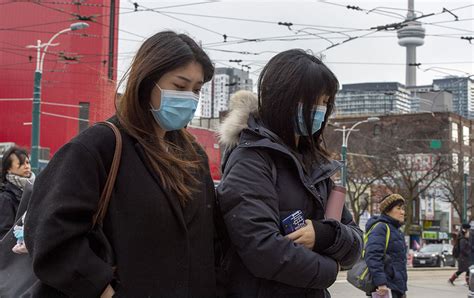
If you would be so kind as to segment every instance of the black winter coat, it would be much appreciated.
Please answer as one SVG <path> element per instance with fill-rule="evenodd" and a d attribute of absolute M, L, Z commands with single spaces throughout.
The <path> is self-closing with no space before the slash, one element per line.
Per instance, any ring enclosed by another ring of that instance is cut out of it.
<path fill-rule="evenodd" d="M 366 245 L 364 258 L 366 262 L 374 284 L 377 287 L 381 285 L 385 285 L 389 288 L 403 294 L 407 291 L 407 266 L 406 247 L 404 235 L 400 228 L 401 226 L 399 222 L 387 215 L 373 216 L 367 223 L 366 228 L 367 233 L 373 225 L 380 222 L 370 233 Z M 387 228 L 386 223 L 390 229 L 390 236 L 387 251 L 388 257 L 384 264 L 384 252 L 386 241 Z"/>
<path fill-rule="evenodd" d="M 458 263 L 458 270 L 464 272 L 468 271 L 471 264 L 470 263 L 471 247 L 469 239 L 464 238 L 466 237 L 461 237 L 459 240 L 460 256 L 459 254 Z"/>
<path fill-rule="evenodd" d="M 278 137 L 250 117 L 247 128 L 241 131 L 238 146 L 229 154 L 224 162 L 223 178 L 217 189 L 218 199 L 233 248 L 237 252 L 232 256 L 229 266 L 230 279 L 227 290 L 228 297 L 331 297 L 326 289 L 335 282 L 338 272 L 338 263 L 343 266 L 349 266 L 356 262 L 361 253 L 362 241 L 362 232 L 353 221 L 350 212 L 344 207 L 342 223 L 331 220 L 324 220 L 324 212 L 329 191 L 332 186 L 331 176 L 341 167 L 338 162 L 315 164 L 311 172 L 306 172 L 298 158 L 284 145 L 278 141 Z M 281 220 L 297 210 L 303 211 L 305 218 L 313 220 L 316 238 L 314 251 L 285 238 L 281 226 Z"/>
<path fill-rule="evenodd" d="M 18 187 L 7 181 L 0 189 L 0 241 L 4 236 L 12 227 L 15 223 L 15 220 L 22 195 L 22 190 Z"/>
<path fill-rule="evenodd" d="M 121 162 L 107 214 L 104 221 L 104 231 L 115 252 L 118 284 L 115 297 L 211 297 L 215 295 L 213 208 L 215 204 L 215 194 L 206 159 L 202 160 L 206 169 L 197 175 L 203 182 L 192 200 L 182 209 L 177 197 L 164 188 L 161 181 L 152 169 L 141 145 L 126 133 L 122 131 L 123 147 Z M 113 268 L 92 252 L 86 235 L 91 227 L 92 217 L 95 212 L 114 155 L 115 137 L 111 129 L 102 125 L 95 125 L 82 133 L 60 149 L 36 180 L 25 223 L 26 243 L 33 259 L 34 271 L 41 281 L 72 297 L 99 297 L 105 288 L 114 279 Z"/>

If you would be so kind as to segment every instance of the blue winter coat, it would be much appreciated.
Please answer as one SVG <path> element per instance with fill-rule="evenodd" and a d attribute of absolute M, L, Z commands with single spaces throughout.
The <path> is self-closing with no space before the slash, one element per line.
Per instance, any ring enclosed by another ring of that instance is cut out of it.
<path fill-rule="evenodd" d="M 406 248 L 404 236 L 400 229 L 401 225 L 398 221 L 387 215 L 383 215 L 373 217 L 367 222 L 366 229 L 367 232 L 375 223 L 380 222 L 370 233 L 367 241 L 365 255 L 364 257 L 375 286 L 385 285 L 389 288 L 403 294 L 407 291 L 407 267 Z M 384 265 L 384 252 L 386 240 L 387 227 L 386 223 L 390 229 L 390 236 L 386 254 L 388 255 Z"/>

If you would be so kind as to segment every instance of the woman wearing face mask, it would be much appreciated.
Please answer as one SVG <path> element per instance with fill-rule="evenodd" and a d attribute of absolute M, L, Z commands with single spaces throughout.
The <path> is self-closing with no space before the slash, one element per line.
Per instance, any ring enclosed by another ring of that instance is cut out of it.
<path fill-rule="evenodd" d="M 97 297 L 212 297 L 215 293 L 213 235 L 214 188 L 204 151 L 184 128 L 192 118 L 197 106 L 201 86 L 212 78 L 214 68 L 209 58 L 199 46 L 188 36 L 167 31 L 158 33 L 146 40 L 137 52 L 130 68 L 125 91 L 117 104 L 117 115 L 110 120 L 119 128 L 123 139 L 121 161 L 109 207 L 102 227 L 115 253 L 115 265 L 110 265 L 97 256 L 90 247 L 87 235 L 114 155 L 115 137 L 111 129 L 100 124 L 89 128 L 59 150 L 38 178 L 30 203 L 25 225 L 26 244 L 31 254 L 36 275 L 50 292 L 47 296 Z"/>
<path fill-rule="evenodd" d="M 366 232 L 370 231 L 365 248 L 364 258 L 368 267 L 377 293 L 381 296 L 385 296 L 390 290 L 392 298 L 399 298 L 404 297 L 407 290 L 407 263 L 405 237 L 403 233 L 400 229 L 404 222 L 405 210 L 405 200 L 400 194 L 391 194 L 384 197 L 380 202 L 379 207 L 381 215 L 370 218 L 366 225 Z M 372 293 L 367 293 L 369 297 Z"/>
<path fill-rule="evenodd" d="M 2 166 L 0 196 L 0 240 L 8 232 L 15 223 L 15 220 L 22 195 L 27 184 L 34 184 L 35 176 L 31 169 L 27 151 L 24 150 L 18 147 L 12 147 L 3 154 L 2 161 Z"/>
<path fill-rule="evenodd" d="M 218 199 L 230 239 L 231 245 L 227 259 L 228 276 L 227 297 L 330 297 L 326 289 L 336 280 L 340 266 L 350 266 L 357 260 L 361 250 L 361 231 L 353 221 L 350 212 L 344 207 L 341 221 L 325 220 L 325 208 L 329 194 L 334 184 L 330 177 L 340 169 L 340 164 L 330 159 L 328 153 L 322 145 L 322 135 L 334 105 L 335 95 L 338 89 L 338 81 L 332 72 L 317 58 L 299 49 L 284 51 L 272 58 L 261 73 L 258 85 L 258 100 L 252 93 L 244 92 L 236 94 L 231 101 L 231 110 L 220 131 L 221 143 L 227 147 L 223 163 L 223 178 L 217 189 Z M 306 225 L 295 232 L 285 235 L 281 221 L 297 210 L 302 212 Z"/>

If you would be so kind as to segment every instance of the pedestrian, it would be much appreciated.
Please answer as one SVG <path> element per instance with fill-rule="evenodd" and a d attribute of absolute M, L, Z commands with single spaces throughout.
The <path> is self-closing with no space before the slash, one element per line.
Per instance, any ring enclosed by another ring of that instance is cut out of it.
<path fill-rule="evenodd" d="M 371 274 L 373 283 L 376 288 L 376 292 L 381 296 L 386 295 L 389 290 L 393 298 L 404 297 L 407 290 L 407 251 L 404 234 L 400 229 L 404 222 L 405 210 L 405 200 L 400 194 L 389 194 L 382 199 L 379 206 L 381 215 L 370 218 L 366 225 L 366 232 L 373 228 L 369 234 L 365 249 L 365 253 L 364 258 Z M 389 233 L 388 246 L 386 242 L 387 233 Z M 370 296 L 372 293 L 366 293 Z"/>
<path fill-rule="evenodd" d="M 330 179 L 340 168 L 340 163 L 329 158 L 329 154 L 323 147 L 322 136 L 333 108 L 338 85 L 335 75 L 316 56 L 299 49 L 293 49 L 278 54 L 269 61 L 262 71 L 258 82 L 258 99 L 253 93 L 241 91 L 231 99 L 231 110 L 220 131 L 221 142 L 226 148 L 223 164 L 223 177 L 217 189 L 218 200 L 231 242 L 230 254 L 228 258 L 228 279 L 226 288 L 228 297 L 330 297 L 327 289 L 336 279 L 340 266 L 350 266 L 356 262 L 361 252 L 362 232 L 354 222 L 350 213 L 344 206 L 341 220 L 325 220 L 325 208 L 329 194 L 335 183 Z M 300 212 L 298 218 L 305 226 L 286 236 L 281 221 L 296 211 Z"/>
<path fill-rule="evenodd" d="M 467 284 L 469 284 L 469 271 L 470 263 L 471 245 L 469 239 L 471 226 L 467 222 L 461 225 L 461 229 L 456 240 L 456 243 L 453 250 L 455 251 L 458 250 L 458 253 L 455 253 L 455 257 L 457 258 L 458 264 L 458 269 L 448 280 L 450 284 L 454 285 L 454 281 L 463 273 L 465 273 L 465 279 Z"/>
<path fill-rule="evenodd" d="M 27 184 L 32 184 L 35 179 L 35 175 L 31 170 L 29 158 L 27 151 L 18 147 L 14 146 L 5 152 L 2 158 L 2 165 L 0 195 L 0 240 L 14 225 L 23 192 Z"/>
<path fill-rule="evenodd" d="M 115 263 L 110 264 L 101 259 L 91 247 L 88 234 L 114 154 L 115 136 L 111 129 L 103 124 L 90 127 L 60 149 L 38 177 L 30 202 L 25 222 L 25 241 L 33 261 L 34 272 L 48 290 L 55 293 L 43 296 L 100 297 L 212 297 L 216 291 L 214 268 L 214 218 L 215 194 L 205 152 L 184 128 L 194 116 L 202 85 L 212 79 L 214 68 L 208 56 L 196 42 L 186 35 L 163 30 L 144 41 L 133 60 L 124 92 L 117 104 L 117 115 L 109 120 L 119 128 L 123 141 L 121 160 L 110 204 L 104 220 L 103 230 L 114 251 Z"/>

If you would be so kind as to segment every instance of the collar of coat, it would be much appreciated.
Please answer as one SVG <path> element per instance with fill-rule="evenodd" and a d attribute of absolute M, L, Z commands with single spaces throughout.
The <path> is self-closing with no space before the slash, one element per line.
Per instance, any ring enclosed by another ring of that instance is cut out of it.
<path fill-rule="evenodd" d="M 370 229 L 374 224 L 378 222 L 382 222 L 390 224 L 393 226 L 397 229 L 398 229 L 402 226 L 400 222 L 397 220 L 385 214 L 381 214 L 383 215 L 371 217 L 367 223 L 366 227 L 366 231 L 370 230 Z"/>
<path fill-rule="evenodd" d="M 227 156 L 231 151 L 237 147 L 254 147 L 265 148 L 278 151 L 289 156 L 298 164 L 298 160 L 294 155 L 277 135 L 263 126 L 255 119 L 258 109 L 258 100 L 255 94 L 249 91 L 242 90 L 235 93 L 231 98 L 229 104 L 229 113 L 221 125 L 218 133 L 220 144 L 226 148 Z M 310 174 L 311 183 L 313 184 L 330 177 L 341 168 L 342 163 L 334 160 L 329 160 L 325 163 L 318 163 L 312 170 Z M 223 165 L 228 159 L 224 156 Z"/>
<path fill-rule="evenodd" d="M 1 191 L 3 191 L 8 192 L 12 194 L 16 200 L 20 201 L 23 193 L 21 189 L 15 185 L 8 181 L 6 182 L 5 182 L 1 189 Z"/>

